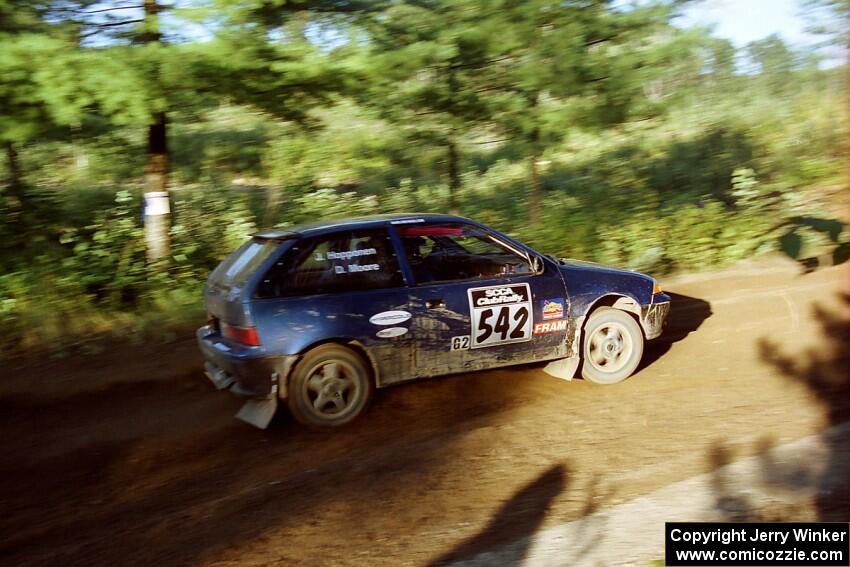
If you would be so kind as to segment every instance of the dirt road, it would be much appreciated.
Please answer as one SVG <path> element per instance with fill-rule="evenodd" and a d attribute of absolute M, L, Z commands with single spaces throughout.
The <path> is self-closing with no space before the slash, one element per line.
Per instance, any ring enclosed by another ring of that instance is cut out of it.
<path fill-rule="evenodd" d="M 848 362 L 850 299 L 837 293 L 848 288 L 848 271 L 841 266 L 803 275 L 791 264 L 768 264 L 715 275 L 674 280 L 665 285 L 675 296 L 668 333 L 649 347 L 642 370 L 626 383 L 607 387 L 555 379 L 533 366 L 436 379 L 383 390 L 368 414 L 347 429 L 330 433 L 306 431 L 280 415 L 266 432 L 256 430 L 231 418 L 240 402 L 207 385 L 193 341 L 125 349 L 100 356 L 5 367 L 0 385 L 0 425 L 3 431 L 0 464 L 0 557 L 4 564 L 159 565 L 420 565 L 450 563 L 526 538 L 543 529 L 577 519 L 733 461 L 850 420 L 850 368 Z M 723 514 L 736 519 L 850 519 L 850 491 L 846 484 L 832 482 L 805 507 L 788 510 L 770 503 L 740 505 L 720 481 L 715 488 Z M 849 448 L 830 446 L 824 467 L 831 479 L 850 477 L 838 455 Z"/>

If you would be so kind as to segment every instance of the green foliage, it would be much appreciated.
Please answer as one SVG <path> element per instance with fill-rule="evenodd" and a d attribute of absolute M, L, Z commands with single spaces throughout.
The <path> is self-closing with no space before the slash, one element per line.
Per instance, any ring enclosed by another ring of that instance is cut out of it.
<path fill-rule="evenodd" d="M 75 226 L 68 223 L 74 215 L 61 215 L 62 221 L 49 221 L 25 246 L 33 254 L 7 256 L 3 259 L 10 268 L 0 279 L 0 322 L 7 331 L 0 349 L 16 346 L 59 346 L 109 335 L 142 332 L 148 329 L 168 329 L 187 321 L 187 316 L 198 317 L 201 311 L 201 289 L 204 279 L 225 253 L 243 243 L 257 228 L 245 194 L 231 189 L 212 193 L 200 189 L 188 188 L 177 193 L 174 205 L 173 248 L 172 269 L 165 273 L 148 268 L 145 261 L 143 232 L 139 222 L 139 196 L 127 191 L 119 191 L 110 205 L 97 209 L 86 223 Z"/>
<path fill-rule="evenodd" d="M 249 194 L 234 189 L 212 191 L 199 188 L 186 188 L 175 192 L 173 208 L 174 223 L 171 232 L 173 258 L 175 262 L 173 273 L 176 277 L 196 283 L 204 279 L 226 252 L 234 249 L 243 243 L 257 230 L 256 220 L 250 208 Z"/>
<path fill-rule="evenodd" d="M 181 6 L 162 21 L 166 42 L 149 41 L 155 17 L 142 25 L 114 26 L 87 10 L 90 0 L 61 3 L 0 0 L 0 144 L 6 156 L 0 175 L 10 180 L 0 194 L 0 321 L 5 331 L 0 348 L 56 346 L 103 335 L 133 336 L 170 329 L 202 318 L 202 284 L 210 269 L 255 230 L 320 219 L 385 212 L 446 212 L 450 206 L 551 254 L 599 261 L 661 274 L 679 270 L 701 270 L 776 250 L 803 262 L 826 251 L 838 262 L 850 257 L 850 239 L 835 198 L 847 184 L 846 68 L 818 69 L 815 53 L 794 51 L 775 37 L 748 46 L 753 65 L 745 75 L 737 71 L 735 46 L 699 30 L 678 30 L 670 25 L 676 2 L 639 3 L 626 11 L 609 3 L 507 2 L 496 0 L 365 2 L 314 0 L 278 3 L 226 0 Z M 156 112 L 167 112 L 172 207 L 171 254 L 165 271 L 146 265 L 141 216 L 148 128 Z M 202 39 L 179 33 L 185 22 L 214 23 Z M 815 1 L 822 8 L 846 15 L 847 2 Z M 532 193 L 539 197 L 539 216 L 528 222 Z"/>
<path fill-rule="evenodd" d="M 758 184 L 753 170 L 749 168 L 736 168 L 732 174 L 732 188 L 731 193 L 739 206 L 748 208 L 753 206 L 760 195 Z"/>
<path fill-rule="evenodd" d="M 76 277 L 77 281 L 87 294 L 107 305 L 118 307 L 127 296 L 132 294 L 145 280 L 144 247 L 141 230 L 137 225 L 135 212 L 132 208 L 132 197 L 128 191 L 120 191 L 116 196 L 114 206 L 98 211 L 91 222 L 78 231 L 72 228 L 62 231 L 59 241 L 61 245 L 72 248 L 72 255 L 61 259 L 63 270 Z"/>
<path fill-rule="evenodd" d="M 320 189 L 296 199 L 300 216 L 305 219 L 328 218 L 342 218 L 350 216 L 360 216 L 372 213 L 379 209 L 377 198 L 370 196 L 363 197 L 353 192 L 340 193 L 332 189 Z"/>

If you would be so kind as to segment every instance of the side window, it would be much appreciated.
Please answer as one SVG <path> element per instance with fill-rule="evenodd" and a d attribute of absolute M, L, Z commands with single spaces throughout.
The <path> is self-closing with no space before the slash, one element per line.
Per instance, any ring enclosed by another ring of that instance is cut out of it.
<path fill-rule="evenodd" d="M 256 297 L 282 297 L 397 287 L 403 286 L 403 280 L 393 246 L 385 229 L 374 230 L 344 231 L 322 236 L 302 239 L 286 252 L 269 271 L 258 286 Z"/>
<path fill-rule="evenodd" d="M 486 279 L 511 275 L 532 273 L 526 258 L 486 231 L 474 226 L 458 223 L 436 224 L 408 226 L 398 229 L 416 283 L 458 281 L 474 279 Z"/>

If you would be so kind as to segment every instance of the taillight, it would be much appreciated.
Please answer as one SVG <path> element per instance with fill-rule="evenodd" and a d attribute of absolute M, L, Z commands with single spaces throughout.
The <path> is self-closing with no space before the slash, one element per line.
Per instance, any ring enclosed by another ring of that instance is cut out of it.
<path fill-rule="evenodd" d="M 260 342 L 256 327 L 240 327 L 222 322 L 220 323 L 223 336 L 239 343 L 249 346 L 260 346 Z"/>

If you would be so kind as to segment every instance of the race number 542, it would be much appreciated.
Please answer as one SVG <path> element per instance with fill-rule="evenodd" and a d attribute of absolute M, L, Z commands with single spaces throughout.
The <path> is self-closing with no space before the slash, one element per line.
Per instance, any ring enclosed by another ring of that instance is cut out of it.
<path fill-rule="evenodd" d="M 512 284 L 501 286 L 492 286 L 468 290 L 471 315 L 471 348 L 480 348 L 530 340 L 532 333 L 532 318 L 530 290 L 528 284 Z"/>

